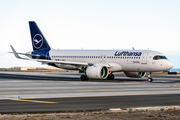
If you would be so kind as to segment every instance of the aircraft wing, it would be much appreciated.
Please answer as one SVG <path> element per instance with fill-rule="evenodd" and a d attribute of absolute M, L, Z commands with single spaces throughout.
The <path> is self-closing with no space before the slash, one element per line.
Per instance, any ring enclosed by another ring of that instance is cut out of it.
<path fill-rule="evenodd" d="M 81 66 L 92 66 L 93 64 L 92 63 L 80 62 L 66 61 L 61 61 L 49 60 L 39 59 L 35 59 L 23 58 L 18 55 L 18 54 L 27 55 L 24 53 L 17 53 L 14 48 L 10 45 L 11 48 L 13 52 L 9 52 L 12 53 L 14 53 L 15 57 L 19 59 L 28 60 L 34 61 L 41 62 L 44 64 L 52 63 L 59 64 L 57 63 L 62 64 L 76 65 Z"/>
<path fill-rule="evenodd" d="M 39 57 L 40 55 L 33 54 L 23 53 L 17 53 L 17 54 L 29 56 Z M 8 52 L 11 53 L 15 53 L 13 52 Z"/>
<path fill-rule="evenodd" d="M 62 64 L 67 64 L 72 65 L 85 66 L 92 66 L 93 64 L 92 63 L 80 62 L 66 61 L 61 61 L 49 60 L 35 59 L 31 59 L 29 60 L 40 62 L 44 63 L 42 64 L 54 63 L 59 64 L 57 63 Z"/>

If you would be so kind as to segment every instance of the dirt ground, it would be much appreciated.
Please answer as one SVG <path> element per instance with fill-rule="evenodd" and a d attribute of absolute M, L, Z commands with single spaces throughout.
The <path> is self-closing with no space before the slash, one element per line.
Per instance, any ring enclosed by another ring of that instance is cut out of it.
<path fill-rule="evenodd" d="M 89 112 L 83 111 L 85 112 L 80 112 L 74 113 L 76 112 L 66 113 L 55 113 L 37 114 L 22 114 L 24 113 L 2 114 L 0 116 L 0 120 L 180 120 L 180 110 L 168 110 L 166 111 L 145 111 L 127 112 L 120 112 L 102 111 Z"/>

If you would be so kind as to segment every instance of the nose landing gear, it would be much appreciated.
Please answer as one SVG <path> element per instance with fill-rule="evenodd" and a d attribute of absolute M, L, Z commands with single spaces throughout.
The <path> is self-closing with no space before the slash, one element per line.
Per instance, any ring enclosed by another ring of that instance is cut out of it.
<path fill-rule="evenodd" d="M 148 79 L 148 82 L 153 82 L 153 78 L 151 77 L 151 73 L 147 73 L 148 77 L 147 81 Z"/>
<path fill-rule="evenodd" d="M 148 82 L 152 82 L 153 80 L 153 78 L 148 78 Z"/>

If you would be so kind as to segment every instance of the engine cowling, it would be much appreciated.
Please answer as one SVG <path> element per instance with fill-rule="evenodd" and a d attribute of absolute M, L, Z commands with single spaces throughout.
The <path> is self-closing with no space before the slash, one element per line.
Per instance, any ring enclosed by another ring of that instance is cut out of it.
<path fill-rule="evenodd" d="M 108 71 L 107 67 L 102 65 L 97 65 L 99 66 L 89 66 L 86 70 L 86 74 L 89 78 L 98 79 L 103 79 L 107 78 L 108 74 Z"/>
<path fill-rule="evenodd" d="M 136 78 L 143 78 L 146 74 L 146 72 L 123 72 L 125 73 L 127 77 Z"/>

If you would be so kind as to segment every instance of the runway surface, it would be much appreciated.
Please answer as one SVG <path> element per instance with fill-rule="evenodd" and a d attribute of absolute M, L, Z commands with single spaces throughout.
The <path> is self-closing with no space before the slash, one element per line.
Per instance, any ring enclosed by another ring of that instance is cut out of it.
<path fill-rule="evenodd" d="M 134 79 L 125 77 L 125 75 L 121 73 L 115 74 L 116 79 L 112 81 L 110 80 L 99 80 L 79 81 L 80 74 L 75 72 L 71 73 L 65 73 L 31 72 L 0 72 L 0 113 L 13 112 L 47 112 L 72 110 L 94 110 L 114 108 L 140 107 L 151 106 L 179 105 L 180 105 L 180 76 L 160 76 L 164 78 L 160 78 L 155 75 L 153 83 L 148 83 L 145 77 L 142 79 L 138 78 Z M 18 100 L 18 96 L 20 96 L 20 100 Z"/>

